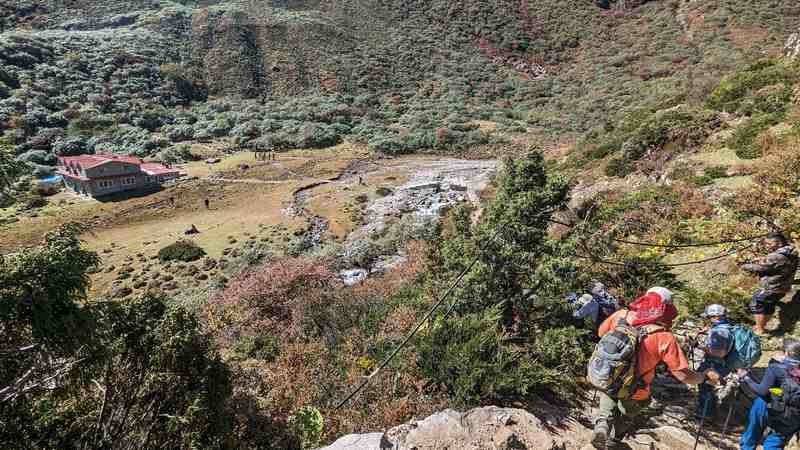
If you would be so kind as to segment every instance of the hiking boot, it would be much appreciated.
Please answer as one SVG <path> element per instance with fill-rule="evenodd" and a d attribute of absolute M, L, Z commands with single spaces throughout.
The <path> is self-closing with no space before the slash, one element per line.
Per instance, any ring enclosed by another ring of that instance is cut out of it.
<path fill-rule="evenodd" d="M 608 442 L 609 434 L 609 427 L 607 421 L 598 420 L 595 424 L 591 438 L 591 443 L 595 449 L 602 450 L 606 450 Z"/>

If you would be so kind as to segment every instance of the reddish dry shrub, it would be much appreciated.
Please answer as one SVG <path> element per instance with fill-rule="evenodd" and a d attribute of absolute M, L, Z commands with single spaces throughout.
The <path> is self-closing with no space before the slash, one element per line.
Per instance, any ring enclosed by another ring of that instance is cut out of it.
<path fill-rule="evenodd" d="M 325 303 L 331 292 L 340 287 L 342 283 L 327 266 L 325 260 L 309 258 L 286 258 L 270 262 L 253 270 L 244 272 L 234 278 L 223 292 L 210 300 L 204 314 L 207 328 L 223 348 L 229 347 L 243 336 L 260 334 L 268 330 L 272 333 L 284 337 L 297 336 L 301 333 L 303 318 L 308 309 Z"/>
<path fill-rule="evenodd" d="M 800 213 L 798 213 L 798 194 L 800 194 L 800 143 L 794 141 L 783 147 L 782 151 L 771 154 L 766 157 L 754 176 L 754 185 L 738 193 L 735 198 L 734 207 L 747 217 L 763 222 L 770 222 L 786 230 L 797 231 L 800 227 Z"/>
<path fill-rule="evenodd" d="M 375 330 L 362 328 L 363 318 L 386 309 L 387 302 L 400 290 L 414 283 L 425 267 L 426 247 L 421 243 L 411 243 L 406 249 L 407 261 L 383 276 L 371 278 L 353 287 L 345 287 L 330 269 L 326 260 L 310 258 L 289 258 L 273 261 L 235 277 L 224 291 L 209 302 L 204 312 L 206 326 L 228 357 L 234 378 L 233 411 L 238 437 L 246 446 L 269 448 L 294 448 L 293 437 L 285 432 L 287 417 L 305 405 L 318 407 L 325 417 L 325 439 L 331 440 L 345 433 L 381 429 L 406 421 L 416 415 L 426 415 L 442 407 L 444 399 L 426 394 L 424 379 L 416 370 L 413 348 L 406 350 L 360 394 L 341 411 L 332 407 L 344 397 L 380 362 L 374 352 L 377 347 L 392 348 L 416 323 L 420 315 L 413 307 L 401 304 L 390 308 Z M 272 361 L 241 355 L 233 349 L 244 337 L 271 336 L 277 339 L 278 348 Z"/>
<path fill-rule="evenodd" d="M 715 207 L 708 201 L 703 192 L 695 188 L 684 183 L 676 183 L 673 190 L 679 195 L 679 205 L 677 213 L 678 218 L 682 219 L 697 218 L 710 218 L 715 212 Z"/>

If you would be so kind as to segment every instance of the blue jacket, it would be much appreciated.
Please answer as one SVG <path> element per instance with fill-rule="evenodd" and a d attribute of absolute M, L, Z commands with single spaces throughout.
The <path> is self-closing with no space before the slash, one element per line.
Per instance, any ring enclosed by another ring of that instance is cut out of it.
<path fill-rule="evenodd" d="M 769 400 L 769 388 L 780 387 L 787 376 L 787 371 L 795 367 L 800 366 L 800 361 L 787 358 L 783 361 L 771 360 L 765 373 L 760 383 L 756 383 L 748 374 L 743 380 L 755 393 L 766 400 Z"/>

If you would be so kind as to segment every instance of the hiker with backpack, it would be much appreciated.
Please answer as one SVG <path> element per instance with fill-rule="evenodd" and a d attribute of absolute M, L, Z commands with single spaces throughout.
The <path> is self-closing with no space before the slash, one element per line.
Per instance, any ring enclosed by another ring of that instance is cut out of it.
<path fill-rule="evenodd" d="M 586 293 L 579 297 L 577 293 L 571 293 L 567 298 L 567 302 L 577 309 L 573 313 L 573 317 L 578 320 L 582 321 L 589 317 L 593 326 L 592 330 L 595 334 L 601 323 L 614 313 L 619 310 L 620 306 L 619 300 L 608 292 L 607 288 L 603 283 L 596 281 L 592 281 Z"/>
<path fill-rule="evenodd" d="M 706 307 L 702 317 L 710 322 L 703 348 L 704 358 L 697 370 L 701 372 L 711 368 L 723 379 L 738 369 L 746 369 L 751 367 L 761 358 L 761 345 L 759 337 L 748 327 L 734 323 L 728 317 L 727 308 L 719 304 L 713 304 Z M 700 421 L 715 416 L 719 400 L 716 388 L 703 382 L 699 387 L 698 404 L 696 415 L 696 419 Z"/>
<path fill-rule="evenodd" d="M 799 256 L 796 249 L 782 233 L 770 233 L 765 240 L 765 247 L 770 253 L 765 257 L 754 263 L 743 264 L 742 269 L 760 276 L 759 289 L 753 294 L 749 309 L 753 315 L 755 323 L 754 331 L 763 337 L 766 333 L 766 325 L 775 311 L 777 303 L 790 291 L 798 265 Z"/>
<path fill-rule="evenodd" d="M 760 442 L 765 450 L 783 449 L 793 435 L 800 431 L 800 340 L 788 337 L 783 340 L 783 354 L 771 360 L 765 373 L 760 382 L 756 382 L 745 368 L 738 371 L 743 383 L 747 384 L 757 395 L 749 412 L 747 425 L 740 439 L 740 450 L 755 450 Z M 765 430 L 769 430 L 767 436 L 762 440 Z"/>
<path fill-rule="evenodd" d="M 654 287 L 633 302 L 630 306 L 615 313 L 603 322 L 598 331 L 601 337 L 589 362 L 587 373 L 587 380 L 600 391 L 600 403 L 591 440 L 593 446 L 598 449 L 605 449 L 610 439 L 621 440 L 630 428 L 634 417 L 649 404 L 652 384 L 658 364 L 664 363 L 675 378 L 686 384 L 698 385 L 706 381 L 713 385 L 719 384 L 719 376 L 712 368 L 699 373 L 690 369 L 688 361 L 671 330 L 672 324 L 678 313 L 672 301 L 672 292 L 662 287 Z"/>

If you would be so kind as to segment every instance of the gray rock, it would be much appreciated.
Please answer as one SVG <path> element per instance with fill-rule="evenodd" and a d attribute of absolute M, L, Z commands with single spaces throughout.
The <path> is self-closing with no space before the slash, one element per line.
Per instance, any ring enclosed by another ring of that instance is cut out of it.
<path fill-rule="evenodd" d="M 785 45 L 784 50 L 784 55 L 790 59 L 794 59 L 800 56 L 800 32 L 790 35 Z"/>
<path fill-rule="evenodd" d="M 344 436 L 336 441 L 332 444 L 318 450 L 380 450 L 393 447 L 382 447 L 381 444 L 383 436 L 383 433 L 368 433 L 370 434 L 350 435 Z"/>
<path fill-rule="evenodd" d="M 116 287 L 112 289 L 111 293 L 111 297 L 114 298 L 123 298 L 131 294 L 132 293 L 132 289 L 131 288 L 127 286 L 122 285 Z"/>
<path fill-rule="evenodd" d="M 566 433 L 558 434 L 548 431 L 548 426 L 535 416 L 521 409 L 491 407 L 476 408 L 463 414 L 449 409 L 435 414 L 421 421 L 413 421 L 391 429 L 382 434 L 378 433 L 346 436 L 323 450 L 423 450 L 446 449 L 475 450 L 493 449 L 502 450 L 547 450 L 555 448 L 577 448 L 586 442 L 585 436 L 589 431 L 575 424 L 579 431 L 572 436 Z"/>

